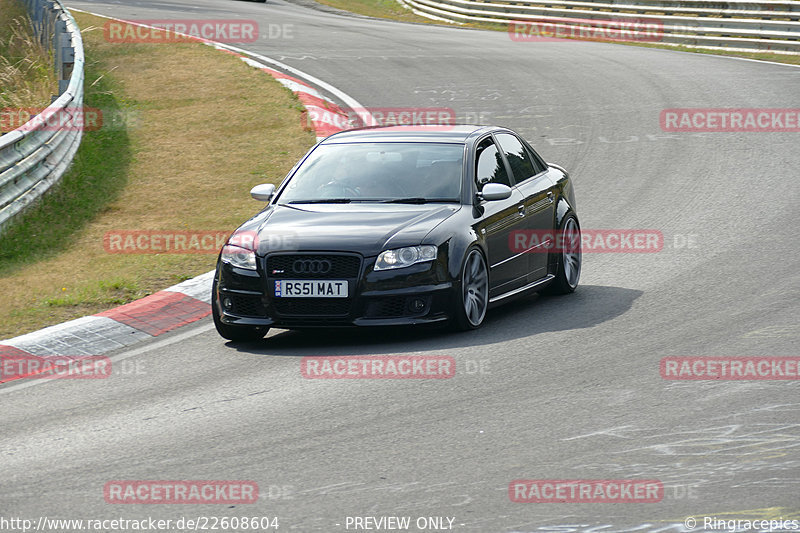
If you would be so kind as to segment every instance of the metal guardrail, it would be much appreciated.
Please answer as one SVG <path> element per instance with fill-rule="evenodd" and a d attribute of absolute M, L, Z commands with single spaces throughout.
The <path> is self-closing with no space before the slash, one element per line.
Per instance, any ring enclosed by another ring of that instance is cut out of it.
<path fill-rule="evenodd" d="M 59 84 L 59 95 L 47 108 L 19 128 L 0 137 L 0 233 L 7 229 L 13 218 L 40 197 L 62 177 L 71 163 L 81 141 L 83 128 L 75 126 L 83 121 L 84 52 L 80 31 L 74 19 L 59 0 L 24 0 L 33 23 L 36 36 L 45 47 L 53 52 L 56 73 Z"/>
<path fill-rule="evenodd" d="M 659 44 L 748 52 L 765 51 L 787 54 L 800 54 L 800 1 L 786 0 L 596 0 L 563 0 L 541 1 L 497 0 L 399 0 L 420 15 L 457 22 L 479 21 L 510 24 L 515 23 L 548 24 L 569 34 L 591 25 L 593 21 L 615 21 L 630 24 L 634 29 L 629 40 L 637 41 L 636 24 L 645 19 L 659 21 Z M 643 41 L 654 42 L 651 35 Z"/>

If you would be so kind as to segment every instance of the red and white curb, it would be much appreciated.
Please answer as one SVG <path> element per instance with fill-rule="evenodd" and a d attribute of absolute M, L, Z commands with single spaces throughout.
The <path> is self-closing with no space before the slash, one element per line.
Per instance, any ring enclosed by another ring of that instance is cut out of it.
<path fill-rule="evenodd" d="M 13 338 L 0 341 L 0 365 L 5 361 L 53 356 L 98 356 L 148 340 L 211 315 L 211 292 L 214 270 L 146 297 L 110 310 L 66 322 Z M 294 93 L 303 104 L 316 132 L 318 141 L 349 126 L 348 113 L 302 78 L 336 96 L 354 110 L 364 109 L 358 102 L 329 84 L 273 59 L 227 45 L 194 37 L 198 40 L 217 49 L 237 56 L 248 64 L 270 75 Z M 25 376 L 4 377 L 0 371 L 0 384 L 21 379 Z M 362 111 L 359 116 L 367 124 L 372 123 L 372 116 Z M 296 75 L 290 76 L 265 65 L 271 65 Z M 93 15 L 129 23 L 123 20 L 75 9 Z"/>
<path fill-rule="evenodd" d="M 0 342 L 0 365 L 5 360 L 32 359 L 51 356 L 91 356 L 104 355 L 116 349 L 127 347 L 163 334 L 206 317 L 211 313 L 211 288 L 214 270 L 173 286 L 146 297 L 104 312 L 80 318 Z M 21 376 L 6 377 L 0 374 L 0 383 L 21 379 Z"/>

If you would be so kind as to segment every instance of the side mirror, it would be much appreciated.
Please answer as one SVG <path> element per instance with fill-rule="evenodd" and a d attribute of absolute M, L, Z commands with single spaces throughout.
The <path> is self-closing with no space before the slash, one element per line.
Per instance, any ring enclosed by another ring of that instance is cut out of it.
<path fill-rule="evenodd" d="M 252 188 L 250 192 L 251 197 L 256 200 L 267 202 L 269 202 L 274 194 L 275 190 L 275 185 L 271 184 L 261 184 Z"/>
<path fill-rule="evenodd" d="M 482 191 L 476 194 L 479 200 L 492 201 L 503 200 L 509 198 L 512 194 L 512 189 L 506 185 L 498 183 L 488 183 L 483 187 Z"/>

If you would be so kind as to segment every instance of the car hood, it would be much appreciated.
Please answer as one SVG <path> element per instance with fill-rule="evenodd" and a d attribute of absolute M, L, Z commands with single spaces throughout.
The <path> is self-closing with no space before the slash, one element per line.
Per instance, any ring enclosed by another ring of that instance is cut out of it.
<path fill-rule="evenodd" d="M 423 238 L 435 227 L 461 209 L 459 204 L 426 204 L 418 205 L 396 204 L 354 204 L 301 204 L 272 206 L 241 227 L 237 232 L 256 232 L 258 236 L 257 254 L 263 256 L 270 252 L 307 251 L 345 251 L 356 252 L 366 256 L 374 256 L 386 249 L 421 244 Z"/>

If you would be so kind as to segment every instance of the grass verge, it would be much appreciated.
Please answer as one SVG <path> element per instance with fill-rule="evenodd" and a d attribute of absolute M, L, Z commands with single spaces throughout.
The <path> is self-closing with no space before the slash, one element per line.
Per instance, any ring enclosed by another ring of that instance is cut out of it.
<path fill-rule="evenodd" d="M 57 87 L 51 54 L 44 49 L 34 37 L 33 28 L 22 3 L 18 0 L 0 0 L 0 108 L 20 108 L 41 107 L 49 104 L 51 96 L 57 92 Z M 0 135 L 6 132 L 0 129 Z"/>
<path fill-rule="evenodd" d="M 454 25 L 416 15 L 410 10 L 404 8 L 395 0 L 314 0 L 318 3 L 368 16 L 411 22 L 424 22 L 446 26 Z M 625 42 L 616 41 L 615 44 L 621 44 L 675 50 L 687 52 L 747 58 L 751 59 L 791 64 L 800 64 L 800 55 L 790 55 L 765 52 L 737 52 L 720 50 L 700 49 L 683 46 L 670 46 L 654 43 L 647 43 Z M 468 22 L 458 26 L 498 31 L 508 32 L 508 26 L 500 23 Z"/>
<path fill-rule="evenodd" d="M 103 248 L 103 235 L 114 230 L 231 231 L 261 207 L 247 196 L 252 185 L 265 182 L 277 183 L 315 141 L 314 133 L 304 129 L 301 118 L 302 106 L 292 94 L 266 74 L 253 69 L 236 58 L 199 43 L 161 44 L 130 44 L 105 42 L 102 29 L 105 19 L 74 12 L 83 35 L 87 60 L 85 106 L 103 110 L 102 128 L 86 132 L 75 163 L 58 188 L 24 216 L 21 222 L 0 238 L 0 310 L 0 338 L 7 338 L 123 304 L 214 268 L 215 254 L 109 254 Z"/>
<path fill-rule="evenodd" d="M 311 0 L 330 7 L 363 15 L 378 18 L 385 18 L 407 22 L 430 23 L 437 23 L 434 20 L 417 15 L 410 10 L 405 8 L 395 0 Z"/>

